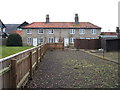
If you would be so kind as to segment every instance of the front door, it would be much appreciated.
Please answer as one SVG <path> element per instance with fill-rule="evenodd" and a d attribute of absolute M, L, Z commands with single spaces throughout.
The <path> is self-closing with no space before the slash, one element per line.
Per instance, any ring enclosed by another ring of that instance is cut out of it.
<path fill-rule="evenodd" d="M 69 38 L 64 38 L 64 45 L 65 47 L 69 45 Z"/>
<path fill-rule="evenodd" d="M 33 38 L 33 46 L 37 46 L 37 38 Z"/>

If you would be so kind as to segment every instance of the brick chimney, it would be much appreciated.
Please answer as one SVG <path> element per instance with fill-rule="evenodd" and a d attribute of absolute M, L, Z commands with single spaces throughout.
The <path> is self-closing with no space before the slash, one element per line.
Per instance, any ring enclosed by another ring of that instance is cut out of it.
<path fill-rule="evenodd" d="M 49 23 L 49 14 L 47 14 L 46 17 L 46 23 Z"/>
<path fill-rule="evenodd" d="M 79 24 L 79 19 L 78 14 L 75 14 L 75 24 Z"/>
<path fill-rule="evenodd" d="M 116 27 L 116 32 L 119 39 L 120 37 L 120 31 L 119 27 Z"/>

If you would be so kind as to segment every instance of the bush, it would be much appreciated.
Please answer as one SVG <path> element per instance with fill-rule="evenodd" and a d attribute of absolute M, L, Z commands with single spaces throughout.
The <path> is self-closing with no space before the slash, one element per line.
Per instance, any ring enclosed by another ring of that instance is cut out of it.
<path fill-rule="evenodd" d="M 20 35 L 18 34 L 17 34 L 13 33 L 15 34 L 10 34 L 8 37 L 6 45 L 9 46 L 22 46 L 22 39 Z"/>

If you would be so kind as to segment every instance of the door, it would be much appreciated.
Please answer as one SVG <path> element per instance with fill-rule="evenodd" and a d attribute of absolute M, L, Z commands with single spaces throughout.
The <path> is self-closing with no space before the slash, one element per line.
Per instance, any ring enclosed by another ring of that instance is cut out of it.
<path fill-rule="evenodd" d="M 65 47 L 69 45 L 69 38 L 64 38 L 64 45 Z"/>
<path fill-rule="evenodd" d="M 55 38 L 55 43 L 58 43 L 59 41 L 59 39 L 57 38 Z"/>
<path fill-rule="evenodd" d="M 33 46 L 37 46 L 37 38 L 33 38 Z"/>

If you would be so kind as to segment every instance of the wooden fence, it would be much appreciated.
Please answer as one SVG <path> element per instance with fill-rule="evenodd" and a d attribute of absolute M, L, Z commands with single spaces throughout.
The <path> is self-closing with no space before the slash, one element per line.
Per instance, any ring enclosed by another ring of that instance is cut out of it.
<path fill-rule="evenodd" d="M 45 53 L 49 48 L 56 49 L 63 49 L 64 46 L 63 43 L 51 43 L 49 44 L 45 44 L 35 47 L 32 48 L 21 52 L 7 57 L 2 59 L 0 59 L 0 90 L 3 88 L 20 88 L 25 85 L 28 80 L 31 79 L 32 79 L 33 73 L 36 68 L 37 67 L 39 62 L 41 62 L 41 60 Z"/>
<path fill-rule="evenodd" d="M 64 49 L 64 44 L 62 43 L 48 43 L 48 49 Z"/>
<path fill-rule="evenodd" d="M 0 59 L 0 67 L 1 65 L 0 70 L 0 89 L 5 88 L 19 88 L 23 86 L 29 79 L 32 79 L 32 76 L 34 71 L 38 64 L 41 60 L 41 59 L 45 53 L 48 47 L 47 48 L 47 44 L 43 44 L 45 45 L 42 45 L 29 49 L 13 55 L 2 59 Z"/>
<path fill-rule="evenodd" d="M 80 49 L 97 49 L 101 48 L 101 43 L 100 39 L 75 39 L 74 46 L 75 48 Z"/>

